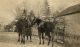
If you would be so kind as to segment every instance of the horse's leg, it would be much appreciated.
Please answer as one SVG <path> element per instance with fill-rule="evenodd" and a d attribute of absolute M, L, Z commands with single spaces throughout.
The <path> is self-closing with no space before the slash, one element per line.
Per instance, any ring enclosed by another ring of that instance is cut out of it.
<path fill-rule="evenodd" d="M 41 44 L 41 32 L 38 31 L 39 40 L 40 40 L 39 44 Z"/>
<path fill-rule="evenodd" d="M 25 44 L 25 34 L 22 34 L 21 43 Z"/>
<path fill-rule="evenodd" d="M 48 46 L 50 44 L 51 38 L 50 33 L 48 35 L 49 41 L 48 42 Z"/>
<path fill-rule="evenodd" d="M 18 42 L 20 42 L 20 36 L 21 36 L 19 32 L 18 33 Z"/>
<path fill-rule="evenodd" d="M 25 33 L 23 36 L 23 42 L 25 45 Z"/>
<path fill-rule="evenodd" d="M 43 43 L 44 45 L 44 33 L 42 33 L 42 37 Z"/>
<path fill-rule="evenodd" d="M 25 44 L 25 31 L 23 29 L 22 33 L 21 37 L 22 35 L 21 39 L 21 43 Z"/>
<path fill-rule="evenodd" d="M 21 44 L 23 41 L 23 35 L 21 33 Z"/>
<path fill-rule="evenodd" d="M 29 32 L 30 36 L 30 42 L 32 42 L 32 31 L 30 27 L 29 31 L 30 29 L 30 34 Z"/>
<path fill-rule="evenodd" d="M 27 39 L 28 41 L 28 37 L 27 35 Z"/>
<path fill-rule="evenodd" d="M 32 38 L 30 34 L 30 42 L 32 42 Z"/>

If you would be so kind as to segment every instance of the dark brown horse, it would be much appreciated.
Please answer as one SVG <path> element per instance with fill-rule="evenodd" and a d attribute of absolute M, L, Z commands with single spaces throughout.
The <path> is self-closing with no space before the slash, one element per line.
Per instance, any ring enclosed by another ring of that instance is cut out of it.
<path fill-rule="evenodd" d="M 35 19 L 34 19 L 30 21 L 27 21 L 30 19 L 23 18 L 19 19 L 16 23 L 16 30 L 18 33 L 18 41 L 20 42 L 21 40 L 21 43 L 25 43 L 25 37 L 26 35 L 28 41 L 28 36 L 30 36 L 30 42 L 32 39 L 31 38 L 32 34 L 31 27 L 34 27 L 32 26 L 36 23 L 34 23 Z"/>
<path fill-rule="evenodd" d="M 44 34 L 47 36 L 48 36 L 48 41 L 49 39 L 48 44 L 49 45 L 51 40 L 51 36 L 50 33 L 54 31 L 53 30 L 55 27 L 53 22 L 48 22 L 50 21 L 46 22 L 41 20 L 42 19 L 36 18 L 35 22 L 33 23 L 37 23 L 38 27 L 38 33 L 40 41 L 39 44 L 41 44 L 41 38 L 43 41 L 43 45 L 44 43 L 44 37 L 45 39 Z"/>
<path fill-rule="evenodd" d="M 24 24 L 25 26 L 24 21 L 25 23 L 24 19 L 19 19 L 16 23 L 16 29 L 15 29 L 18 33 L 18 41 L 21 41 L 21 43 L 24 43 L 24 40 L 22 39 L 23 35 L 22 37 L 23 34 Z"/>

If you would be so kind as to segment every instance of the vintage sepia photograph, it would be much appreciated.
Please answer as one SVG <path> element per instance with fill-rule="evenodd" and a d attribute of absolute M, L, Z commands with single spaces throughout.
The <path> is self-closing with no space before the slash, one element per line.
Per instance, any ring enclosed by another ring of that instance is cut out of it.
<path fill-rule="evenodd" d="M 0 0 L 0 47 L 80 47 L 80 0 Z"/>

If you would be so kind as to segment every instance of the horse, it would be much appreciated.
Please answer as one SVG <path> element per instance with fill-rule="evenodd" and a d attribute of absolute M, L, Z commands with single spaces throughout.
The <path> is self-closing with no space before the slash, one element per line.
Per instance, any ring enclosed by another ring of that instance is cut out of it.
<path fill-rule="evenodd" d="M 15 31 L 19 32 L 18 33 L 18 42 L 24 43 L 23 36 L 24 31 L 23 31 L 25 23 L 25 20 L 24 19 L 20 19 L 16 22 L 15 26 L 16 25 Z"/>
<path fill-rule="evenodd" d="M 37 17 L 34 23 L 37 23 L 38 26 L 37 30 L 38 28 L 38 32 L 39 40 L 40 40 L 39 44 L 41 44 L 41 38 L 43 41 L 43 45 L 44 43 L 44 33 L 47 37 L 48 35 L 48 45 L 49 45 L 51 40 L 51 36 L 50 33 L 54 31 L 52 30 L 56 27 L 55 26 L 53 22 L 45 21 L 42 20 L 38 18 Z"/>
<path fill-rule="evenodd" d="M 30 42 L 32 42 L 32 36 L 31 38 L 32 34 L 31 27 L 34 27 L 32 26 L 36 23 L 34 23 L 35 19 L 32 19 L 30 22 L 30 19 L 26 18 L 22 18 L 24 19 L 19 19 L 16 23 L 16 30 L 18 33 L 18 42 L 22 41 L 20 42 L 24 44 L 25 44 L 25 35 L 27 37 L 27 41 L 29 36 L 30 38 Z"/>

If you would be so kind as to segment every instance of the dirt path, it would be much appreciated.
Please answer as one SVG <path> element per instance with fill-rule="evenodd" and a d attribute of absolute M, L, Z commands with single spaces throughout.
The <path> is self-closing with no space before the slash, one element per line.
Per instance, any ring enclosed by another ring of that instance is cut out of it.
<path fill-rule="evenodd" d="M 29 40 L 26 40 L 26 44 L 25 45 L 21 44 L 18 42 L 17 41 L 17 37 L 18 37 L 16 32 L 0 32 L 0 47 L 47 47 L 51 47 L 51 43 L 49 46 L 47 45 L 47 41 L 46 40 L 44 45 L 39 45 L 39 41 L 38 37 L 33 36 L 32 38 L 32 42 L 29 42 Z M 55 47 L 58 47 L 56 44 Z M 60 47 L 60 46 L 59 45 L 59 47 Z"/>

